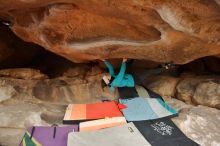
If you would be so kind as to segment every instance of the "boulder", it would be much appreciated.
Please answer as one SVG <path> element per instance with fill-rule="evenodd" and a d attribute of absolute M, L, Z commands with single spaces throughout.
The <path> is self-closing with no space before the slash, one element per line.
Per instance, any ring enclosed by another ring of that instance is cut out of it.
<path fill-rule="evenodd" d="M 220 138 L 219 140 L 220 135 L 219 130 L 220 126 L 219 121 L 220 123 L 220 111 L 214 108 L 211 108 L 203 106 L 197 106 L 199 107 L 194 107 L 186 109 L 182 109 L 178 117 L 172 119 L 176 125 L 180 128 L 180 130 L 190 138 L 199 144 L 203 146 L 215 146 L 220 145 Z"/>
<path fill-rule="evenodd" d="M 192 74 L 185 74 L 179 78 L 165 75 L 150 76 L 145 79 L 143 83 L 145 87 L 146 87 L 161 95 L 163 97 L 171 97 L 176 98 L 188 104 L 197 105 L 203 105 L 220 109 L 220 78 L 217 76 L 212 75 L 208 76 L 196 76 Z"/>
<path fill-rule="evenodd" d="M 217 76 L 187 76 L 180 80 L 176 88 L 177 89 L 176 92 L 177 98 L 189 104 L 201 105 L 205 105 L 210 107 L 214 107 L 219 109 L 220 103 L 220 92 L 219 94 L 220 88 L 219 90 L 220 78 Z"/>
<path fill-rule="evenodd" d="M 212 108 L 205 106 L 195 106 L 187 104 L 177 99 L 171 98 L 165 98 L 165 102 L 172 107 L 178 111 L 178 116 L 172 119 L 179 129 L 188 137 L 196 142 L 202 146 L 213 146 L 220 145 L 220 140 L 219 138 L 220 134 L 218 129 L 220 128 L 220 123 L 219 125 L 220 119 L 220 112 L 218 109 Z"/>
<path fill-rule="evenodd" d="M 197 86 L 197 85 L 202 81 L 197 78 L 193 78 L 189 77 L 191 78 L 186 78 L 182 79 L 176 87 L 177 95 L 176 93 L 177 98 L 189 104 L 193 104 L 192 99 L 193 96 Z"/>
<path fill-rule="evenodd" d="M 220 82 L 210 81 L 206 81 L 208 82 L 203 82 L 198 85 L 192 98 L 194 102 L 200 105 L 205 105 L 210 107 L 214 107 L 220 109 Z"/>
<path fill-rule="evenodd" d="M 0 2 L 0 19 L 4 22 L 9 22 L 11 28 L 17 36 L 28 42 L 33 42 L 42 46 L 48 50 L 75 62 L 83 62 L 93 60 L 108 58 L 128 58 L 149 60 L 157 62 L 171 62 L 183 64 L 202 57 L 216 55 L 220 54 L 219 44 L 220 36 L 220 6 L 218 0 L 201 1 L 193 0 L 185 2 L 177 0 L 169 0 L 165 1 L 159 0 L 142 0 L 120 1 L 110 0 L 106 1 L 94 0 L 88 0 L 84 1 L 80 0 L 40 0 L 36 1 L 16 0 L 9 0 Z"/>
<path fill-rule="evenodd" d="M 164 97 L 174 97 L 176 92 L 176 87 L 179 80 L 180 79 L 175 77 L 169 76 L 153 76 L 146 78 L 144 81 L 144 85 L 148 88 L 154 91 Z"/>

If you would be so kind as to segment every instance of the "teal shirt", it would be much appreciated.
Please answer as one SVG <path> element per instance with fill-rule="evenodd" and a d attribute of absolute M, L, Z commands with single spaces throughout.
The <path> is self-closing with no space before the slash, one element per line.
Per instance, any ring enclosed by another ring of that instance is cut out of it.
<path fill-rule="evenodd" d="M 104 62 L 106 65 L 108 69 L 111 76 L 114 77 L 114 81 L 113 79 L 112 83 L 110 83 L 110 89 L 113 90 L 114 90 L 115 87 L 134 87 L 134 80 L 132 75 L 130 74 L 125 74 L 126 68 L 126 63 L 123 62 L 122 64 L 119 72 L 118 75 L 115 75 L 114 70 L 112 66 L 109 62 L 105 60 Z"/>

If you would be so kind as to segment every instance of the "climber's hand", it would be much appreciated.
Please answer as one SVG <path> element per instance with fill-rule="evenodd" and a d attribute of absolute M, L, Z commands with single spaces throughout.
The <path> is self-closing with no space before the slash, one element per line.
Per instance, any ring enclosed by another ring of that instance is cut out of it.
<path fill-rule="evenodd" d="M 123 62 L 127 62 L 127 58 L 123 58 Z"/>

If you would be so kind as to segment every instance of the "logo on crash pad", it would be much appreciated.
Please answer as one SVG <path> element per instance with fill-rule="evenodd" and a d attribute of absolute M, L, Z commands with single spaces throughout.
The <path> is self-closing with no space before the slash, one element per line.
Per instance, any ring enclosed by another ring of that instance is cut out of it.
<path fill-rule="evenodd" d="M 162 135 L 165 135 L 163 136 L 168 135 L 172 135 L 173 130 L 174 128 L 172 126 L 168 125 L 164 122 L 157 122 L 153 124 L 151 124 L 151 127 L 153 127 L 153 130 L 156 131 Z"/>

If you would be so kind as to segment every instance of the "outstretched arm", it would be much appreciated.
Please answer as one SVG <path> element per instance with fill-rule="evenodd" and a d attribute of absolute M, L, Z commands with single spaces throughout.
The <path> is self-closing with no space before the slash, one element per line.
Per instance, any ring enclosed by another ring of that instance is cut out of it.
<path fill-rule="evenodd" d="M 104 60 L 104 62 L 108 69 L 111 76 L 114 76 L 115 75 L 114 70 L 111 64 L 106 60 Z"/>
<path fill-rule="evenodd" d="M 121 66 L 120 71 L 116 78 L 116 80 L 121 81 L 123 78 L 125 74 L 126 68 L 126 64 L 123 60 L 123 62 Z"/>

